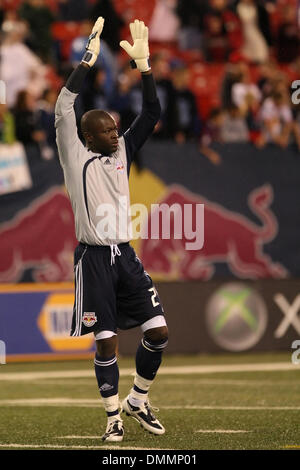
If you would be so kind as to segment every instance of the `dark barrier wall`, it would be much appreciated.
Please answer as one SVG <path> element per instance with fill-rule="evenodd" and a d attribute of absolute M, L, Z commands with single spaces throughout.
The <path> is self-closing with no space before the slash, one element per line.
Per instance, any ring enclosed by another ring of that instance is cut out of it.
<path fill-rule="evenodd" d="M 226 352 L 235 353 L 255 351 L 273 351 L 280 350 L 293 353 L 293 344 L 295 349 L 300 347 L 300 281 L 292 280 L 277 280 L 242 281 L 233 280 L 229 281 L 197 281 L 156 283 L 165 312 L 170 334 L 167 352 L 171 354 L 190 353 L 207 353 Z M 32 284 L 0 285 L 0 340 L 6 344 L 7 360 L 35 360 L 57 358 L 92 357 L 95 346 L 93 333 L 80 337 L 70 337 L 71 322 L 74 298 L 72 283 L 47 284 Z M 119 332 L 119 355 L 134 355 L 142 336 L 140 328 Z"/>
<path fill-rule="evenodd" d="M 263 280 L 259 281 L 227 281 L 191 282 L 157 283 L 157 287 L 164 306 L 170 335 L 167 351 L 171 353 L 196 353 L 258 351 L 273 351 L 277 350 L 292 351 L 292 343 L 298 339 L 300 347 L 300 281 L 296 280 L 272 281 Z M 136 346 L 141 337 L 141 332 L 137 329 L 119 333 L 119 350 L 121 354 L 135 354 Z"/>
<path fill-rule="evenodd" d="M 280 350 L 292 353 L 293 343 L 297 341 L 296 347 L 300 347 L 300 281 L 294 280 L 275 281 L 271 280 L 249 281 L 210 281 L 168 282 L 156 283 L 164 308 L 170 334 L 167 352 L 171 354 L 228 352 L 235 353 L 251 351 L 273 351 Z M 5 342 L 8 360 L 62 358 L 83 357 L 94 353 L 94 335 L 90 334 L 76 338 L 70 336 L 70 332 L 74 295 L 72 284 L 32 284 L 6 285 L 0 286 L 0 340 Z M 134 355 L 142 335 L 139 327 L 133 330 L 119 331 L 119 355 Z"/>
<path fill-rule="evenodd" d="M 292 146 L 284 151 L 274 146 L 259 150 L 249 144 L 215 146 L 223 161 L 217 167 L 200 154 L 195 144 L 176 145 L 172 142 L 151 142 L 146 144 L 140 156 L 143 170 L 138 173 L 133 166 L 130 180 L 132 201 L 146 204 L 166 202 L 170 204 L 203 203 L 205 207 L 204 220 L 204 247 L 200 250 L 187 252 L 184 248 L 184 240 L 157 240 L 154 245 L 150 240 L 138 240 L 133 243 L 147 270 L 155 279 L 180 280 L 231 278 L 250 279 L 300 277 L 300 156 Z M 0 282 L 71 281 L 73 276 L 72 255 L 76 242 L 74 234 L 72 210 L 63 186 L 63 175 L 57 159 L 48 161 L 41 160 L 35 149 L 27 149 L 27 155 L 33 185 L 30 189 L 0 196 Z"/>

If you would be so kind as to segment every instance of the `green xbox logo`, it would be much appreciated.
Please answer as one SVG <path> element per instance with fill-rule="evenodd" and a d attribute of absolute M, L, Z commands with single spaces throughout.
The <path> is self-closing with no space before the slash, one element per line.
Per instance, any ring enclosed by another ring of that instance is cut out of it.
<path fill-rule="evenodd" d="M 225 349 L 231 351 L 241 351 L 249 349 L 258 343 L 264 332 L 267 324 L 267 312 L 265 304 L 260 295 L 252 288 L 245 284 L 232 282 L 223 286 L 214 293 L 207 304 L 206 311 L 206 320 L 209 333 L 217 345 Z"/>

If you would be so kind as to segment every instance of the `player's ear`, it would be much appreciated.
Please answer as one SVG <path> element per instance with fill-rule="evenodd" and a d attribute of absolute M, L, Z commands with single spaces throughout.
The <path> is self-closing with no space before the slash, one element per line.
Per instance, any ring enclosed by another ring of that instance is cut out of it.
<path fill-rule="evenodd" d="M 83 136 L 85 140 L 86 144 L 86 145 L 88 148 L 92 145 L 93 141 L 93 136 L 90 134 L 86 132 L 83 132 Z"/>

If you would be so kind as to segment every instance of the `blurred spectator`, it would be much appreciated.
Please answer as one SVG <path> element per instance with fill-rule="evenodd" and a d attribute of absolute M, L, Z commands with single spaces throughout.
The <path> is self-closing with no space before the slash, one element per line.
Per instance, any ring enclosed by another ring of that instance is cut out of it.
<path fill-rule="evenodd" d="M 284 63 L 289 63 L 295 60 L 299 56 L 300 48 L 299 28 L 297 24 L 297 17 L 296 10 L 295 6 L 291 4 L 286 4 L 282 10 L 281 21 L 278 29 L 277 40 L 277 58 L 279 62 Z"/>
<path fill-rule="evenodd" d="M 223 26 L 222 18 L 217 14 L 210 12 L 205 19 L 205 45 L 206 59 L 210 62 L 224 62 L 227 60 L 229 53 L 226 37 L 226 32 Z"/>
<path fill-rule="evenodd" d="M 57 100 L 58 94 L 57 90 L 50 88 L 45 90 L 41 99 L 37 103 L 36 109 L 37 115 L 37 119 L 40 129 L 44 131 L 45 135 L 45 140 L 48 146 L 54 150 L 56 150 L 56 136 L 54 124 L 55 120 L 55 105 Z"/>
<path fill-rule="evenodd" d="M 259 78 L 257 82 L 257 86 L 258 86 L 262 95 L 262 102 L 266 98 L 270 96 L 273 90 L 273 86 L 274 82 L 280 73 L 278 70 L 278 66 L 275 62 L 271 60 L 265 63 L 259 65 Z"/>
<path fill-rule="evenodd" d="M 1 27 L 1 26 L 4 20 L 4 15 L 3 0 L 0 0 L 0 29 Z"/>
<path fill-rule="evenodd" d="M 62 21 L 67 21 L 65 22 L 73 21 L 77 22 L 82 21 L 88 18 L 89 12 L 88 0 L 57 0 L 58 6 L 58 19 Z"/>
<path fill-rule="evenodd" d="M 169 66 L 161 54 L 153 56 L 152 62 L 153 72 L 157 85 L 157 91 L 160 101 L 162 109 L 161 118 L 156 127 L 153 138 L 174 138 L 177 143 L 182 143 L 188 140 L 197 138 L 199 136 L 200 126 L 195 96 L 189 89 L 189 70 L 181 61 L 175 60 L 172 65 L 171 80 L 168 77 Z M 126 85 L 126 102 L 124 98 L 123 104 L 130 102 L 130 109 L 134 112 L 135 116 L 139 113 L 142 102 L 142 93 L 140 79 L 129 91 L 130 83 Z M 117 111 L 121 113 L 120 107 L 116 107 Z"/>
<path fill-rule="evenodd" d="M 289 69 L 294 75 L 293 79 L 298 79 L 300 75 L 300 56 L 290 64 L 289 65 Z"/>
<path fill-rule="evenodd" d="M 28 89 L 35 97 L 39 97 L 46 87 L 45 68 L 39 58 L 22 42 L 27 32 L 26 26 L 24 22 L 7 19 L 2 23 L 3 40 L 0 49 L 1 56 L 0 69 L 0 74 L 1 78 L 6 84 L 6 99 L 9 109 L 15 105 L 16 97 L 20 90 Z"/>
<path fill-rule="evenodd" d="M 170 66 L 163 53 L 156 53 L 151 58 L 151 67 L 153 75 L 155 79 L 157 91 L 157 95 L 160 101 L 161 109 L 161 114 L 160 119 L 156 125 L 155 130 L 152 136 L 154 138 L 170 138 L 174 137 L 174 130 L 172 124 L 174 120 L 174 88 L 171 80 L 170 79 Z M 140 79 L 132 88 L 130 92 L 130 98 L 132 111 L 137 115 L 142 104 L 142 93 Z"/>
<path fill-rule="evenodd" d="M 207 60 L 215 62 L 226 62 L 232 52 L 239 50 L 242 44 L 242 35 L 240 22 L 236 14 L 228 6 L 228 0 L 209 0 L 209 8 L 204 17 L 204 46 Z"/>
<path fill-rule="evenodd" d="M 240 67 L 240 63 L 234 63 L 230 62 L 226 64 L 220 91 L 221 105 L 225 110 L 233 104 L 232 97 L 232 88 L 234 84 L 240 81 L 241 72 Z"/>
<path fill-rule="evenodd" d="M 27 39 L 27 44 L 35 53 L 41 57 L 43 61 L 49 61 L 51 54 L 51 50 L 52 40 L 50 27 L 54 19 L 54 15 L 45 2 L 45 0 L 27 0 L 22 3 L 18 11 L 20 17 L 28 23 L 29 27 L 29 35 Z"/>
<path fill-rule="evenodd" d="M 264 5 L 258 0 L 238 0 L 236 7 L 236 11 L 242 25 L 244 39 L 244 43 L 241 51 L 247 59 L 255 63 L 262 63 L 269 59 L 269 48 L 272 44 L 272 40 L 268 13 Z"/>
<path fill-rule="evenodd" d="M 269 13 L 273 13 L 276 9 L 278 1 L 279 0 L 262 0 L 263 3 Z"/>
<path fill-rule="evenodd" d="M 132 97 L 131 95 L 132 89 L 136 82 L 136 78 L 135 78 L 132 70 L 129 64 L 123 71 L 119 74 L 115 91 L 114 92 L 110 101 L 110 108 L 111 108 L 117 111 L 120 117 L 120 127 L 119 131 L 121 135 L 129 128 L 137 114 L 133 109 L 132 104 Z"/>
<path fill-rule="evenodd" d="M 249 135 L 248 128 L 245 117 L 238 106 L 232 105 L 229 109 L 225 111 L 224 115 L 224 119 L 221 130 L 221 138 L 224 143 L 238 143 L 245 142 L 249 141 Z"/>
<path fill-rule="evenodd" d="M 220 164 L 222 160 L 219 154 L 212 147 L 211 149 L 211 144 L 216 143 L 222 143 L 222 130 L 224 119 L 224 111 L 220 108 L 213 108 L 210 113 L 209 117 L 203 127 L 201 135 L 200 142 L 199 151 L 211 161 L 215 165 Z"/>
<path fill-rule="evenodd" d="M 16 104 L 13 111 L 15 119 L 16 130 L 16 134 L 17 140 L 21 142 L 25 145 L 32 144 L 38 145 L 40 142 L 44 142 L 46 138 L 45 132 L 42 129 L 38 114 L 35 109 L 35 99 L 27 90 L 23 90 L 18 93 Z"/>
<path fill-rule="evenodd" d="M 176 10 L 177 0 L 157 0 L 155 6 L 149 25 L 149 38 L 151 41 L 170 42 L 176 42 L 178 35 L 179 21 L 177 16 L 175 12 Z"/>
<path fill-rule="evenodd" d="M 293 117 L 288 96 L 280 90 L 274 90 L 269 98 L 266 98 L 260 110 L 260 117 L 262 125 L 262 133 L 258 145 L 262 146 L 268 143 L 274 143 L 284 148 L 288 145 L 291 131 L 293 130 Z"/>
<path fill-rule="evenodd" d="M 15 134 L 15 124 L 13 114 L 8 110 L 6 105 L 4 104 L 0 104 L 0 143 L 6 144 L 10 144 L 14 143 L 16 139 Z"/>
<path fill-rule="evenodd" d="M 128 62 L 121 72 L 118 77 L 116 90 L 112 97 L 110 104 L 110 109 L 117 111 L 119 118 L 119 131 L 121 135 L 131 126 L 135 118 L 140 111 L 142 103 L 142 93 L 140 75 L 134 68 L 133 70 Z M 141 150 L 135 153 L 134 160 L 138 172 L 143 169 Z"/>
<path fill-rule="evenodd" d="M 95 67 L 100 68 L 105 71 L 105 82 L 103 85 L 105 93 L 109 95 L 111 94 L 114 88 L 116 82 L 117 74 L 117 69 L 116 62 L 115 58 L 105 41 L 101 39 L 101 52 L 99 55 L 95 64 Z M 71 46 L 70 61 L 75 68 L 80 62 L 85 52 L 85 48 L 88 38 L 93 26 L 93 22 L 90 20 L 84 20 L 81 25 L 80 30 L 80 35 L 72 42 Z"/>
<path fill-rule="evenodd" d="M 157 92 L 158 97 L 160 101 L 161 107 L 161 116 L 159 122 L 157 123 L 153 137 L 157 138 L 168 138 L 172 137 L 172 131 L 170 125 L 172 121 L 173 115 L 173 85 L 169 77 L 170 75 L 170 67 L 168 62 L 161 52 L 156 54 L 154 54 L 151 60 L 151 64 L 152 72 L 156 82 Z"/>
<path fill-rule="evenodd" d="M 240 71 L 240 76 L 238 81 L 232 85 L 232 100 L 233 104 L 237 106 L 240 110 L 243 116 L 247 116 L 251 112 L 255 113 L 258 109 L 261 98 L 261 93 L 257 85 L 252 81 L 249 68 L 246 63 L 239 63 Z"/>
<path fill-rule="evenodd" d="M 103 39 L 114 53 L 118 53 L 120 50 L 119 41 L 120 43 L 120 31 L 121 27 L 125 24 L 122 18 L 117 13 L 111 0 L 97 0 L 91 11 L 91 17 L 92 21 L 96 21 L 99 16 L 101 16 L 106 19 L 103 30 L 101 34 L 101 39 Z"/>
<path fill-rule="evenodd" d="M 185 0 L 177 0 L 177 6 L 176 11 L 180 21 L 180 28 L 179 32 L 178 41 L 180 49 L 185 50 L 192 49 L 201 50 L 203 45 L 202 41 L 203 19 L 206 8 L 205 2 L 202 0 L 189 0 L 188 2 Z"/>
<path fill-rule="evenodd" d="M 188 140 L 197 138 L 200 133 L 200 120 L 198 114 L 196 100 L 195 96 L 189 88 L 189 69 L 183 64 L 175 63 L 171 75 L 171 79 L 173 87 L 171 99 L 171 120 L 170 125 L 171 131 L 177 143 L 183 143 Z"/>
<path fill-rule="evenodd" d="M 109 105 L 113 89 L 111 89 L 109 93 L 105 87 L 106 81 L 106 73 L 104 69 L 98 68 L 94 68 L 90 71 L 89 76 L 84 85 L 80 93 L 83 106 L 83 111 L 85 112 L 91 109 L 109 109 Z"/>

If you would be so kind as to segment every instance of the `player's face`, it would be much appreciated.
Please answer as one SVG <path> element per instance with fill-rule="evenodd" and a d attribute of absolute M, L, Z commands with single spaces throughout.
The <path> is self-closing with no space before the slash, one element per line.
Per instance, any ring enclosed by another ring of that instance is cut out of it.
<path fill-rule="evenodd" d="M 109 116 L 104 116 L 106 117 L 99 118 L 95 126 L 95 129 L 91 137 L 92 138 L 90 148 L 93 152 L 98 152 L 104 155 L 109 155 L 117 151 L 118 145 L 118 131 L 116 123 L 114 119 Z"/>

